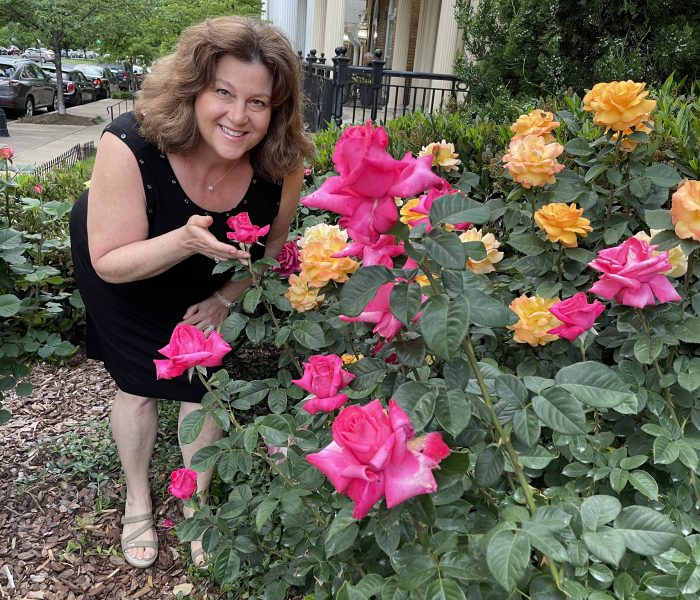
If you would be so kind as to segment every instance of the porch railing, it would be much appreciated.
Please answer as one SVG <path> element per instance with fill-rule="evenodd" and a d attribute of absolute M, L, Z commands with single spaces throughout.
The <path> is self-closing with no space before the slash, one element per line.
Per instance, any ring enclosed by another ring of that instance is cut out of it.
<path fill-rule="evenodd" d="M 384 122 L 394 117 L 417 111 L 434 112 L 450 99 L 454 100 L 468 92 L 467 84 L 453 75 L 384 69 L 385 63 L 382 59 L 382 50 L 376 50 L 371 66 L 364 67 L 349 65 L 350 60 L 346 55 L 347 49 L 343 45 L 335 50 L 335 55 L 329 64 L 323 53 L 318 58 L 315 50 L 311 50 L 306 58 L 300 57 L 303 76 L 304 93 L 306 97 L 305 121 L 310 132 L 326 128 L 331 121 L 340 126 L 345 122 L 360 122 L 369 119 L 374 123 L 379 119 Z"/>

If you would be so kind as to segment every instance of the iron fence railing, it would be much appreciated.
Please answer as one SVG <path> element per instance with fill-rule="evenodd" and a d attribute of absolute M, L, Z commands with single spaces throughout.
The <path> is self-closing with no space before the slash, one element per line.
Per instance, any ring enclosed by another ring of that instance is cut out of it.
<path fill-rule="evenodd" d="M 67 151 L 52 160 L 37 167 L 34 171 L 35 177 L 39 180 L 43 179 L 53 170 L 57 168 L 66 168 L 74 166 L 78 162 L 86 159 L 96 154 L 95 142 L 91 141 L 86 143 L 76 145 Z"/>
<path fill-rule="evenodd" d="M 110 121 L 113 121 L 115 117 L 115 112 L 117 117 L 122 114 L 130 111 L 134 109 L 135 99 L 128 98 L 107 107 L 107 111 L 110 115 Z M 129 103 L 132 105 L 129 108 Z"/>
<path fill-rule="evenodd" d="M 306 98 L 305 121 L 309 131 L 317 131 L 326 127 L 331 121 L 341 126 L 344 121 L 356 122 L 368 119 L 375 123 L 379 119 L 385 122 L 394 117 L 417 111 L 432 112 L 439 109 L 450 99 L 454 100 L 468 92 L 467 84 L 453 75 L 399 70 L 385 70 L 381 50 L 376 50 L 371 66 L 362 67 L 349 65 L 350 60 L 346 55 L 347 49 L 343 45 L 335 50 L 336 54 L 329 64 L 323 54 L 318 58 L 315 50 L 311 50 L 305 60 L 300 54 L 304 91 Z"/>

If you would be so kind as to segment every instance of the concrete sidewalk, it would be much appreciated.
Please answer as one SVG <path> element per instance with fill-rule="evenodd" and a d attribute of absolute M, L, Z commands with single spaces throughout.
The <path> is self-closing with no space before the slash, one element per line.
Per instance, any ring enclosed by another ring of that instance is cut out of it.
<path fill-rule="evenodd" d="M 14 150 L 13 164 L 17 166 L 24 165 L 39 166 L 59 156 L 76 145 L 91 141 L 97 144 L 104 129 L 111 119 L 110 110 L 111 106 L 115 118 L 122 113 L 133 109 L 133 104 L 131 100 L 104 99 L 102 100 L 68 108 L 67 114 L 91 118 L 99 117 L 103 120 L 97 124 L 86 126 L 33 124 L 8 119 L 7 124 L 10 137 L 0 137 L 0 146 L 11 146 Z"/>

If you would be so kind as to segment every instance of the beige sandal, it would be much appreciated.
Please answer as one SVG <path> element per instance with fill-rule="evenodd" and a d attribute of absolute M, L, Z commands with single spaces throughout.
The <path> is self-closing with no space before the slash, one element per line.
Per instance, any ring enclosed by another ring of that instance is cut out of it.
<path fill-rule="evenodd" d="M 127 536 L 122 535 L 121 545 L 125 560 L 129 564 L 137 568 L 146 568 L 152 566 L 155 562 L 158 556 L 158 540 L 139 540 L 138 537 L 150 529 L 155 530 L 152 514 L 148 513 L 130 517 L 125 517 L 121 519 L 121 525 L 143 522 L 145 524 Z M 137 559 L 129 555 L 126 550 L 133 548 L 151 548 L 156 550 L 155 555 L 150 559 Z"/>
<path fill-rule="evenodd" d="M 191 556 L 193 564 L 196 568 L 203 571 L 207 571 L 210 563 L 210 557 L 205 551 L 202 547 L 201 547 L 196 550 L 191 550 Z M 202 556 L 205 558 L 199 563 L 196 561 Z"/>

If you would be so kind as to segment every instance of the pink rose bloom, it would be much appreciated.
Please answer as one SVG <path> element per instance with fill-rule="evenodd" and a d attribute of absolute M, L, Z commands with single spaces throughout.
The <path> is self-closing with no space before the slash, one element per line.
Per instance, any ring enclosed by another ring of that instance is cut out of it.
<path fill-rule="evenodd" d="M 200 330 L 194 326 L 186 324 L 179 324 L 174 329 L 169 343 L 158 351 L 169 359 L 167 360 L 154 359 L 158 379 L 170 379 L 179 376 L 189 369 L 196 366 L 211 367 L 220 365 L 224 356 L 232 349 L 216 331 L 212 331 L 208 337 Z"/>
<path fill-rule="evenodd" d="M 300 271 L 301 265 L 298 246 L 294 240 L 290 240 L 283 245 L 276 259 L 280 264 L 279 267 L 273 267 L 272 270 L 276 272 L 282 277 L 288 278 L 291 275 Z"/>
<path fill-rule="evenodd" d="M 347 401 L 348 395 L 337 393 L 340 389 L 346 387 L 356 376 L 342 369 L 344 361 L 338 356 L 333 354 L 328 356 L 320 355 L 311 356 L 308 361 L 303 363 L 304 371 L 301 379 L 292 380 L 292 382 L 313 395 L 303 404 L 303 409 L 310 414 L 314 414 L 320 411 L 325 412 L 333 411 L 343 405 Z"/>
<path fill-rule="evenodd" d="M 444 180 L 431 171 L 432 157 L 426 156 L 415 160 L 409 152 L 399 162 L 387 152 L 388 136 L 382 127 L 373 128 L 369 121 L 363 126 L 350 127 L 342 133 L 336 145 L 333 157 L 335 168 L 339 176 L 328 178 L 318 190 L 302 200 L 302 204 L 311 208 L 318 208 L 341 214 L 339 225 L 347 230 L 353 240 L 370 245 L 374 244 L 398 221 L 398 211 L 393 197 L 410 197 L 429 188 L 443 184 Z"/>
<path fill-rule="evenodd" d="M 429 219 L 429 213 L 434 201 L 443 196 L 447 195 L 460 194 L 460 190 L 453 190 L 448 182 L 445 181 L 443 185 L 430 190 L 425 194 L 421 196 L 417 205 L 411 209 L 414 212 L 424 214 L 425 218 L 416 219 L 411 221 L 411 226 L 414 227 L 422 222 L 427 224 L 426 232 L 430 231 L 431 227 Z M 454 225 L 454 229 L 465 230 L 469 228 L 471 224 L 467 222 Z"/>
<path fill-rule="evenodd" d="M 175 526 L 175 522 L 170 519 L 163 519 L 161 526 L 165 529 L 169 529 Z"/>
<path fill-rule="evenodd" d="M 363 311 L 359 315 L 352 317 L 341 315 L 338 317 L 345 322 L 364 322 L 377 324 L 372 331 L 389 341 L 393 340 L 403 326 L 402 322 L 394 316 L 391 311 L 390 300 L 391 291 L 394 284 L 390 282 L 382 285 L 378 289 L 375 297 L 368 303 Z"/>
<path fill-rule="evenodd" d="M 227 225 L 233 231 L 227 234 L 228 239 L 246 244 L 253 244 L 261 237 L 267 234 L 271 225 L 267 225 L 261 228 L 251 223 L 249 216 L 247 212 L 243 212 L 231 217 L 227 221 Z"/>
<path fill-rule="evenodd" d="M 549 311 L 561 321 L 563 324 L 546 332 L 566 339 L 572 341 L 582 333 L 593 326 L 598 316 L 604 311 L 605 307 L 600 301 L 596 300 L 589 305 L 585 293 L 580 292 L 567 299 L 550 306 Z"/>
<path fill-rule="evenodd" d="M 43 185 L 39 184 L 34 184 L 33 189 L 34 194 L 38 195 L 42 195 L 44 193 L 45 189 Z"/>
<path fill-rule="evenodd" d="M 664 251 L 654 254 L 659 245 L 651 245 L 646 241 L 631 237 L 617 247 L 600 250 L 596 259 L 589 263 L 590 267 L 602 273 L 598 281 L 591 287 L 589 291 L 607 299 L 614 299 L 623 305 L 641 308 L 655 303 L 654 296 L 662 303 L 682 300 L 663 272 L 670 270 L 671 266 L 668 257 L 668 252 Z"/>
<path fill-rule="evenodd" d="M 313 167 L 309 166 L 308 166 L 304 168 L 304 176 L 307 177 L 311 177 L 313 174 Z"/>
<path fill-rule="evenodd" d="M 172 471 L 170 477 L 171 483 L 168 489 L 168 493 L 178 498 L 185 500 L 190 499 L 197 489 L 197 473 L 191 469 L 181 468 L 174 471 Z"/>
<path fill-rule="evenodd" d="M 388 412 L 383 409 L 378 399 L 363 406 L 350 406 L 341 411 L 332 424 L 333 441 L 321 451 L 307 456 L 307 460 L 327 476 L 337 491 L 352 499 L 355 503 L 353 517 L 357 519 L 363 518 L 377 501 L 385 496 L 388 509 L 417 495 L 436 492 L 437 485 L 431 471 L 450 453 L 438 432 L 422 438 L 413 438 L 414 433 L 408 415 L 391 399 Z"/>
<path fill-rule="evenodd" d="M 0 160 L 2 160 L 9 161 L 14 155 L 14 150 L 13 148 L 8 146 L 3 146 L 5 147 L 0 148 Z"/>
<path fill-rule="evenodd" d="M 404 254 L 404 249 L 403 242 L 396 243 L 394 236 L 388 235 L 380 235 L 379 239 L 373 244 L 364 244 L 361 242 L 352 242 L 343 250 L 333 255 L 333 258 L 342 258 L 350 256 L 361 258 L 363 262 L 363 266 L 369 266 L 382 265 L 388 268 L 393 268 L 393 257 L 399 256 Z"/>

